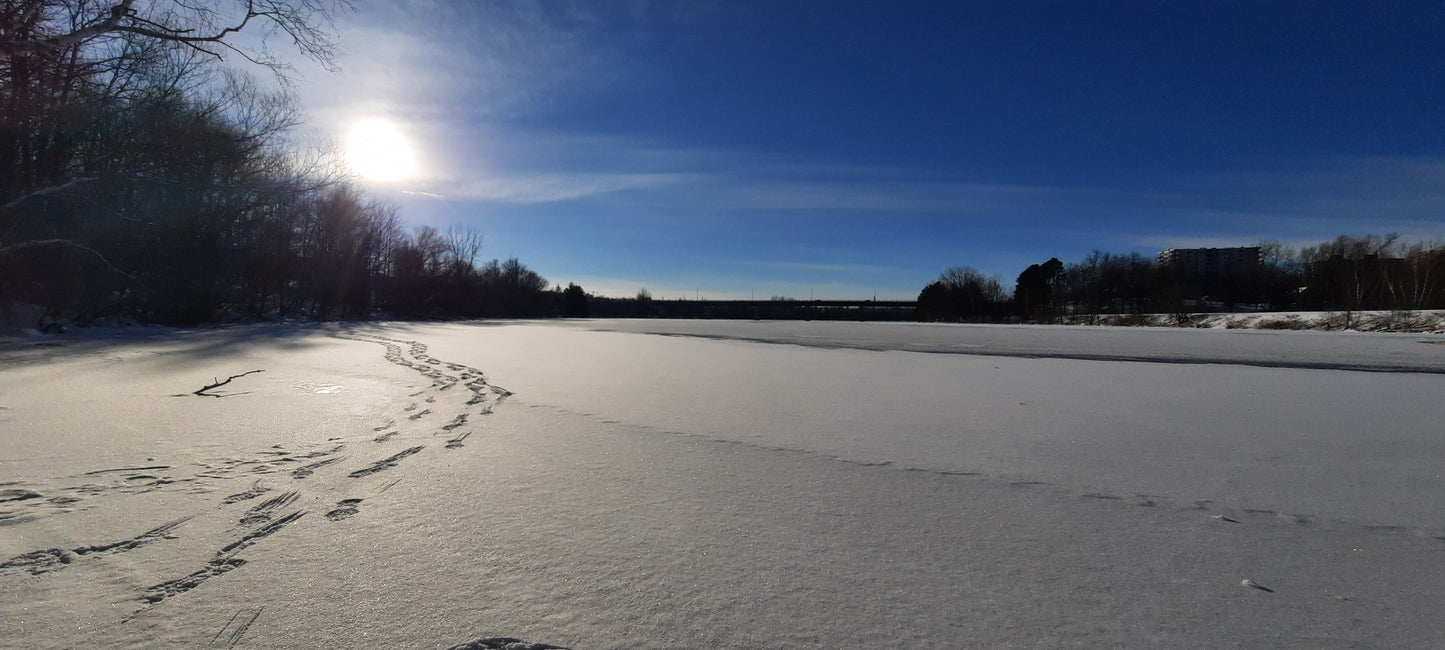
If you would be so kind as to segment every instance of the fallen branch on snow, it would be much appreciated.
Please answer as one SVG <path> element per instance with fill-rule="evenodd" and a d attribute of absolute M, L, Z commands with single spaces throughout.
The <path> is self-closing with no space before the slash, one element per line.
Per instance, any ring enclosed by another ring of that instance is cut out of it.
<path fill-rule="evenodd" d="M 224 395 L 209 394 L 207 391 L 223 386 L 238 378 L 251 374 L 263 372 L 265 370 L 258 369 L 231 376 L 224 380 L 217 380 L 213 383 L 195 391 L 191 394 L 198 396 L 207 396 L 219 398 Z"/>

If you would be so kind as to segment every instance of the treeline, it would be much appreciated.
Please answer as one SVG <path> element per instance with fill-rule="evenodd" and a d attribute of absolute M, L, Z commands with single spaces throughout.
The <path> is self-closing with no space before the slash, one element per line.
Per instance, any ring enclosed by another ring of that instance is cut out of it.
<path fill-rule="evenodd" d="M 1135 253 L 1119 254 L 1096 251 L 1080 261 L 1068 265 L 1055 258 L 1030 266 L 1018 275 L 1010 293 L 1001 277 L 988 277 L 969 267 L 952 267 L 920 292 L 916 315 L 919 320 L 993 322 L 1016 320 L 1028 322 L 1054 322 L 1063 317 L 1114 314 L 1316 310 L 1340 311 L 1445 309 L 1445 244 L 1403 243 L 1397 234 L 1344 236 L 1296 251 L 1273 241 L 1242 249 L 1222 249 L 1221 253 L 1235 256 L 1226 263 L 1205 264 L 1183 259 L 1164 262 Z"/>
<path fill-rule="evenodd" d="M 829 320 L 912 321 L 915 315 L 911 303 L 880 303 L 845 301 L 800 300 L 778 297 L 768 300 L 696 300 L 692 299 L 656 300 L 644 289 L 635 298 L 612 298 L 585 294 L 583 299 L 566 301 L 563 316 L 611 318 L 712 319 L 777 320 Z M 581 289 L 573 285 L 565 293 L 575 290 L 580 293 Z"/>
<path fill-rule="evenodd" d="M 481 237 L 469 231 L 408 230 L 393 206 L 370 199 L 344 181 L 326 152 L 299 155 L 288 134 L 301 121 L 295 104 L 284 93 L 267 91 L 243 75 L 219 70 L 212 55 L 195 45 L 128 31 L 96 31 L 133 15 L 117 17 L 89 3 L 0 2 L 0 31 L 8 44 L 0 56 L 0 303 L 40 305 L 51 319 L 82 322 L 103 316 L 126 316 L 149 322 L 191 324 L 223 319 L 266 317 L 344 318 L 386 313 L 398 316 L 553 316 L 562 309 L 560 292 L 548 291 L 548 281 L 515 260 L 478 263 Z"/>

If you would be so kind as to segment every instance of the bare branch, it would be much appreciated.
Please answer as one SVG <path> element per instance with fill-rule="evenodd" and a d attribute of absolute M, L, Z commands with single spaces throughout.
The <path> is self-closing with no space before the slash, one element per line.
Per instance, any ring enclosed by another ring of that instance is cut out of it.
<path fill-rule="evenodd" d="M 99 252 L 85 245 L 66 239 L 46 239 L 27 241 L 4 247 L 0 247 L 0 259 L 19 251 L 50 246 L 62 246 L 79 250 L 97 258 L 112 271 L 133 282 L 140 287 L 150 290 L 142 281 L 115 266 Z"/>
<path fill-rule="evenodd" d="M 239 32 L 253 27 L 253 22 L 267 22 L 280 33 L 284 33 L 301 53 L 330 68 L 335 52 L 335 42 L 328 30 L 331 25 L 330 11 L 334 8 L 351 8 L 350 0 L 248 0 L 239 3 L 241 11 L 227 17 L 214 5 L 226 3 L 222 0 L 202 4 L 177 0 L 172 5 L 180 8 L 180 12 L 141 16 L 134 6 L 136 0 L 117 0 L 117 4 L 103 9 L 88 20 L 75 15 L 67 32 L 45 37 L 0 40 L 0 61 L 23 55 L 54 52 L 101 36 L 125 34 L 183 45 L 212 56 L 221 57 L 221 52 L 207 44 L 222 46 L 251 62 L 280 71 L 288 67 L 265 56 L 265 45 L 256 52 L 243 51 L 226 40 Z"/>
<path fill-rule="evenodd" d="M 123 25 L 120 24 L 134 12 L 133 5 L 136 0 L 120 0 L 118 4 L 110 9 L 108 17 L 89 25 L 75 29 L 67 33 L 47 38 L 28 40 L 0 40 L 0 60 L 4 60 L 17 56 L 31 53 L 56 51 L 91 38 L 115 31 Z M 41 10 L 37 6 L 36 13 Z"/>
<path fill-rule="evenodd" d="M 23 203 L 27 201 L 48 196 L 63 194 L 79 187 L 96 181 L 100 177 L 78 177 L 62 184 L 45 188 L 23 195 L 0 206 L 0 212 L 7 211 L 18 207 Z"/>
<path fill-rule="evenodd" d="M 225 385 L 238 378 L 246 376 L 251 374 L 265 372 L 261 369 L 257 369 L 228 377 L 226 380 L 217 380 L 213 378 L 214 383 L 205 386 L 191 393 L 197 396 L 206 396 L 219 398 L 224 396 L 206 392 Z"/>

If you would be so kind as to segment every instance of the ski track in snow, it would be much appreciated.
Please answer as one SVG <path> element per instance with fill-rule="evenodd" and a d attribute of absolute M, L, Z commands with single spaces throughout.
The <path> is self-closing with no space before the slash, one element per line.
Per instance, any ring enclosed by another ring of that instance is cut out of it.
<path fill-rule="evenodd" d="M 95 469 L 47 485 L 15 481 L 0 484 L 0 526 L 19 525 L 45 515 L 56 515 L 91 506 L 85 501 L 113 494 L 139 494 L 185 486 L 197 493 L 209 493 L 211 483 L 253 477 L 247 489 L 224 496 L 217 507 L 221 510 L 259 498 L 275 488 L 265 484 L 265 476 L 285 471 L 298 486 L 230 515 L 243 532 L 220 547 L 202 567 L 185 575 L 151 585 L 135 597 L 139 607 L 123 619 L 123 623 L 247 564 L 239 554 L 302 520 L 308 511 L 300 509 L 279 515 L 287 506 L 316 499 L 305 487 L 334 487 L 397 467 L 400 462 L 425 450 L 425 445 L 411 445 L 348 472 L 338 468 L 348 457 L 339 454 L 351 439 L 334 438 L 321 444 L 293 443 L 294 450 L 280 444 L 244 456 L 213 459 L 200 463 L 196 474 L 176 476 L 176 466 L 164 464 Z M 421 399 L 396 408 L 396 416 L 407 415 L 403 425 L 394 417 L 377 423 L 368 435 L 378 445 L 428 434 L 409 429 L 427 426 L 418 422 L 436 410 L 452 409 L 450 422 L 428 435 L 449 435 L 445 449 L 458 449 L 473 431 L 456 431 L 474 422 L 472 416 L 485 416 L 511 392 L 488 383 L 481 370 L 429 356 L 423 342 L 349 333 L 332 335 L 339 339 L 383 345 L 387 362 L 413 370 L 431 381 L 428 387 L 407 397 Z M 38 576 L 76 565 L 80 560 L 122 553 L 165 540 L 196 543 L 176 533 L 183 524 L 198 515 L 191 515 L 161 525 L 122 541 L 73 548 L 38 549 L 0 562 L 0 575 L 23 572 Z M 261 617 L 264 607 L 238 609 L 209 641 L 212 647 L 234 647 Z M 506 637 L 489 637 L 454 647 L 518 649 L 558 647 L 541 644 L 530 644 Z M 341 498 L 325 515 L 326 523 L 345 520 L 361 513 L 362 498 Z M 380 496 L 402 481 L 395 478 L 371 489 Z"/>
<path fill-rule="evenodd" d="M 210 645 L 214 647 L 235 647 L 244 635 L 260 616 L 264 609 L 265 607 L 253 609 L 242 609 L 236 612 L 212 639 Z"/>

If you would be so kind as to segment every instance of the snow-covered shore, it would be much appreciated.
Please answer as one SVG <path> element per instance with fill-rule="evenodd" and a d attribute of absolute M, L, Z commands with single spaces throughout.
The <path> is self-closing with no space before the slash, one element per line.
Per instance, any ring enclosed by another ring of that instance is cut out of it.
<path fill-rule="evenodd" d="M 1176 314 L 1125 314 L 1072 316 L 1065 319 L 1065 324 L 1084 325 L 1173 327 L 1278 330 L 1305 330 L 1377 332 L 1445 333 L 1445 310 L 1369 310 L 1361 311 L 1218 313 Z"/>
<path fill-rule="evenodd" d="M 734 647 L 1256 647 L 1445 646 L 1445 510 L 1438 400 L 1445 391 L 1445 338 L 1429 335 L 832 323 L 579 321 L 544 323 L 243 327 L 211 331 L 7 340 L 0 356 L 0 646 L 444 647 L 503 637 L 576 648 Z M 207 392 L 195 390 L 258 369 Z"/>

